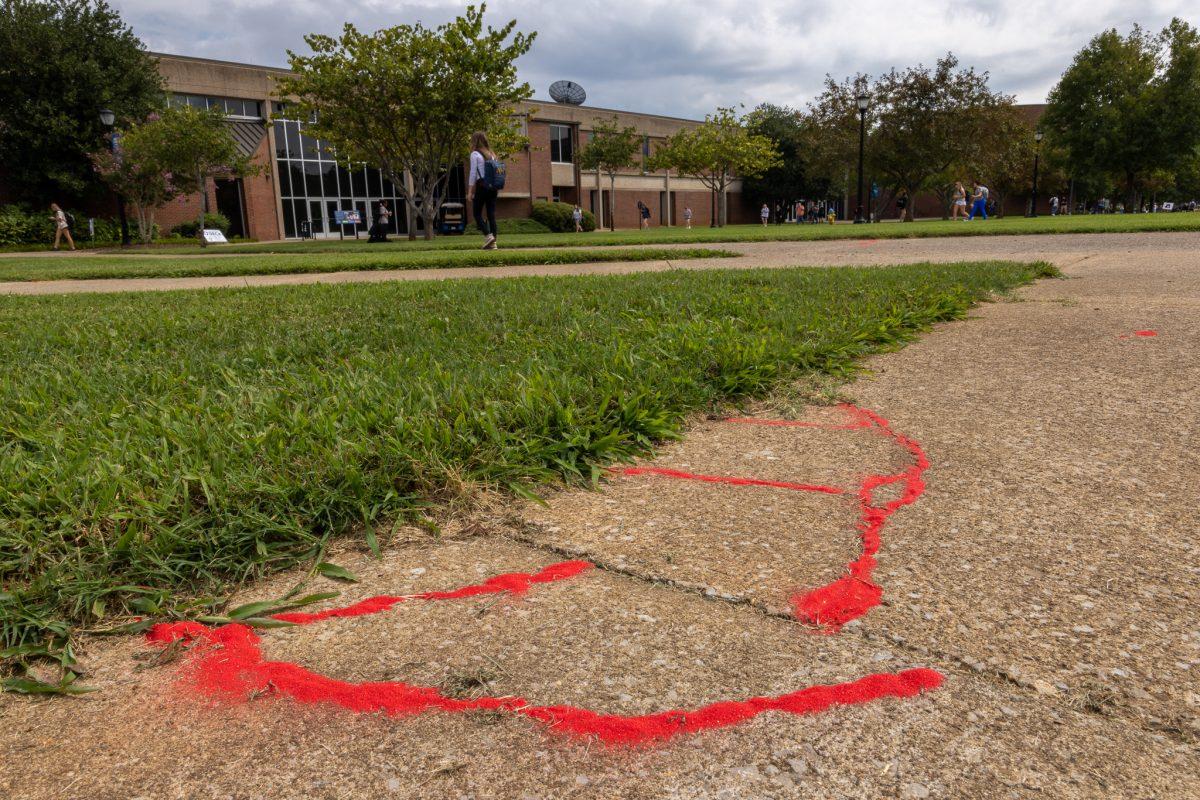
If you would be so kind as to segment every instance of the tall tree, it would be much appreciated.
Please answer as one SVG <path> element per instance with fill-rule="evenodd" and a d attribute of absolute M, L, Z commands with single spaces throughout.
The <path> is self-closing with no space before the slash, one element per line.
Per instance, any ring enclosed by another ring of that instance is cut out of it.
<path fill-rule="evenodd" d="M 315 34 L 304 37 L 314 55 L 304 56 L 288 51 L 293 74 L 279 83 L 280 96 L 294 102 L 293 112 L 301 119 L 312 119 L 307 132 L 330 146 L 340 159 L 366 162 L 382 170 L 398 186 L 406 186 L 405 173 L 411 178 L 411 190 L 403 193 L 412 218 L 423 219 L 425 238 L 432 238 L 450 167 L 467 158 L 471 132 L 505 127 L 515 105 L 533 95 L 529 85 L 517 79 L 516 60 L 530 49 L 536 34 L 514 33 L 515 20 L 497 29 L 484 26 L 485 5 L 468 7 L 464 15 L 433 30 L 417 22 L 363 34 L 348 23 L 339 38 Z M 415 239 L 415 230 L 410 226 L 409 237 Z"/>
<path fill-rule="evenodd" d="M 643 139 L 635 127 L 619 127 L 617 118 L 613 117 L 610 121 L 596 121 L 593 130 L 593 137 L 580 153 L 580 168 L 587 170 L 598 170 L 608 176 L 610 181 L 608 216 L 610 230 L 615 230 L 615 176 L 621 170 L 634 166 L 642 144 Z"/>
<path fill-rule="evenodd" d="M 165 162 L 167 151 L 174 145 L 169 139 L 171 132 L 168 126 L 161 124 L 161 116 L 155 112 L 145 122 L 120 132 L 120 150 L 116 154 L 107 148 L 93 155 L 96 171 L 110 187 L 134 206 L 137 219 L 139 239 L 142 243 L 148 243 L 153 239 L 156 210 L 179 194 L 171 169 Z"/>
<path fill-rule="evenodd" d="M 887 187 L 890 195 L 903 191 L 911 198 L 947 183 L 955 169 L 978 161 L 999 115 L 1012 106 L 1012 97 L 991 91 L 986 74 L 969 67 L 961 68 L 954 54 L 946 54 L 931 69 L 922 65 L 889 72 L 872 81 L 862 74 L 839 82 L 827 78 L 825 91 L 808 107 L 807 120 L 819 139 L 827 140 L 820 162 L 830 181 L 840 181 L 856 167 L 858 139 L 858 115 L 854 99 L 863 93 L 870 99 L 865 165 L 869 174 Z M 915 203 L 908 203 L 905 220 L 914 219 Z"/>
<path fill-rule="evenodd" d="M 691 129 L 684 129 L 669 137 L 648 162 L 648 169 L 671 169 L 680 174 L 696 178 L 716 193 L 719 201 L 718 224 L 723 226 L 727 221 L 727 190 L 730 183 L 737 178 L 754 177 L 781 163 L 779 154 L 773 142 L 767 137 L 750 132 L 731 108 L 719 108 L 715 114 L 708 115 L 703 124 Z"/>
<path fill-rule="evenodd" d="M 112 8 L 102 0 L 4 0 L 0 10 L 0 166 L 5 184 L 17 197 L 41 203 L 56 197 L 61 201 L 81 199 L 98 184 L 90 155 L 104 142 L 106 132 L 98 116 L 101 107 L 113 110 L 122 124 L 140 120 L 162 104 L 164 85 L 153 58 Z"/>
<path fill-rule="evenodd" d="M 1109 174 L 1123 186 L 1128 207 L 1136 206 L 1140 183 L 1150 178 L 1156 171 L 1180 168 L 1200 142 L 1200 53 L 1200 39 L 1195 28 L 1176 18 L 1157 36 L 1136 25 L 1124 38 L 1114 28 L 1097 35 L 1080 51 L 1050 94 L 1044 124 L 1052 131 L 1072 172 L 1082 175 Z"/>
<path fill-rule="evenodd" d="M 792 207 L 809 192 L 810 185 L 808 180 L 801 113 L 792 108 L 763 103 L 746 115 L 744 121 L 749 132 L 766 137 L 773 143 L 780 157 L 779 163 L 765 170 L 758 176 L 748 176 L 743 179 L 743 195 L 767 201 L 776 212 L 782 207 Z"/>
<path fill-rule="evenodd" d="M 198 237 L 201 247 L 208 246 L 203 234 L 207 197 L 207 185 L 210 178 L 222 176 L 246 176 L 260 171 L 238 149 L 229 127 L 221 113 L 214 110 L 202 111 L 186 105 L 165 109 L 148 132 L 143 134 L 149 141 L 146 148 L 164 174 L 168 174 L 175 190 L 183 194 L 200 193 L 201 200 L 198 216 Z"/>

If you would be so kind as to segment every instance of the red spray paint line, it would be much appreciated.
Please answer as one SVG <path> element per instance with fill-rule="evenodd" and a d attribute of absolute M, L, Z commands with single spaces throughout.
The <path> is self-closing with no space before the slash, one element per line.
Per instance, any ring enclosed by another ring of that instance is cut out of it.
<path fill-rule="evenodd" d="M 849 423 L 839 424 L 748 418 L 729 418 L 725 422 L 773 427 L 796 427 L 835 430 L 871 429 L 891 439 L 911 456 L 913 464 L 902 472 L 894 474 L 872 474 L 865 476 L 857 492 L 860 506 L 859 531 L 862 548 L 860 557 L 847 566 L 847 574 L 832 583 L 792 596 L 791 603 L 797 617 L 832 633 L 851 620 L 859 618 L 881 602 L 883 589 L 871 581 L 881 543 L 881 532 L 894 511 L 916 501 L 924 491 L 923 473 L 929 466 L 928 459 L 917 442 L 894 431 L 887 420 L 871 411 L 848 404 L 839 407 L 851 418 Z M 628 468 L 619 473 L 626 475 L 652 474 L 665 477 L 740 485 L 762 486 L 839 494 L 845 491 L 836 488 L 749 478 L 707 476 L 655 468 Z M 902 492 L 899 498 L 880 505 L 874 499 L 875 489 L 901 483 Z"/>
<path fill-rule="evenodd" d="M 1143 337 L 1154 337 L 1158 336 L 1157 331 L 1153 330 L 1138 330 L 1134 332 L 1134 336 Z"/>
<path fill-rule="evenodd" d="M 396 682 L 351 683 L 322 676 L 294 663 L 264 660 L 258 635 L 246 625 L 230 624 L 213 629 L 196 622 L 155 625 L 146 636 L 153 642 L 189 641 L 193 642 L 187 676 L 201 694 L 222 702 L 244 702 L 269 693 L 303 703 L 333 705 L 361 713 L 383 713 L 400 716 L 431 712 L 503 711 L 545 723 L 553 732 L 596 739 L 613 745 L 640 745 L 666 741 L 674 737 L 738 724 L 770 711 L 801 715 L 817 713 L 835 706 L 861 704 L 888 697 L 908 698 L 940 686 L 944 677 L 930 669 L 912 669 L 893 674 L 876 674 L 841 684 L 813 686 L 788 694 L 714 703 L 692 710 L 671 710 L 645 715 L 608 714 L 569 705 L 533 705 L 523 698 L 510 696 L 462 699 L 445 696 L 437 688 Z M 592 566 L 586 562 L 563 562 L 534 574 L 512 573 L 454 591 L 386 598 L 389 602 L 368 607 L 365 601 L 324 616 L 304 615 L 301 625 L 332 617 L 381 613 L 402 600 L 448 600 L 501 592 L 522 594 L 535 584 L 573 578 Z"/>

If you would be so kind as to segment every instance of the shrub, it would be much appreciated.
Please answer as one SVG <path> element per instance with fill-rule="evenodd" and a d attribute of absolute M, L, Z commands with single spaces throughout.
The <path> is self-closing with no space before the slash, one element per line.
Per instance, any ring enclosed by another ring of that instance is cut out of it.
<path fill-rule="evenodd" d="M 538 201 L 534 203 L 531 215 L 532 219 L 554 232 L 574 232 L 574 222 L 572 216 L 573 206 L 567 203 Z M 594 231 L 596 226 L 594 216 L 590 211 L 583 210 L 583 230 L 588 231 Z"/>
<path fill-rule="evenodd" d="M 552 231 L 543 224 L 533 219 L 526 217 L 521 218 L 510 218 L 498 220 L 497 227 L 500 234 L 510 235 L 517 234 L 538 234 L 549 233 Z"/>
<path fill-rule="evenodd" d="M 231 224 L 227 217 L 219 213 L 205 213 L 204 218 L 204 228 L 209 229 L 217 229 L 227 235 Z M 171 232 L 184 238 L 196 238 L 198 233 L 197 223 L 194 219 L 175 225 Z"/>

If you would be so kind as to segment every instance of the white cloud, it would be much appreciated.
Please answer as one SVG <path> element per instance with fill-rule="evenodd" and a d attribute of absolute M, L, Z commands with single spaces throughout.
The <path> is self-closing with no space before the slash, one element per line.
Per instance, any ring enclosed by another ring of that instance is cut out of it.
<path fill-rule="evenodd" d="M 993 87 L 1016 95 L 1020 102 L 1041 102 L 1076 52 L 1094 34 L 1110 26 L 1126 31 L 1135 21 L 1158 30 L 1174 15 L 1200 25 L 1200 12 L 1191 0 L 1144 0 L 1138 4 L 1111 0 L 973 0 L 862 0 L 856 3 L 789 2 L 614 0 L 545 3 L 534 0 L 499 0 L 489 4 L 489 18 L 496 24 L 515 17 L 521 29 L 539 31 L 533 49 L 521 62 L 522 75 L 543 99 L 550 81 L 567 77 L 585 86 L 591 105 L 698 117 L 720 105 L 753 105 L 766 101 L 800 106 L 818 92 L 825 73 L 840 77 L 857 72 L 878 73 L 892 67 L 931 62 L 951 50 L 964 62 L 991 73 Z M 435 0 L 422 3 L 374 0 L 342 5 L 310 0 L 215 0 L 187 5 L 174 0 L 118 0 L 114 4 L 152 50 L 271 65 L 286 65 L 286 49 L 304 51 L 303 35 L 310 32 L 337 33 L 345 15 L 363 30 L 420 20 L 431 26 L 458 14 L 465 4 Z"/>

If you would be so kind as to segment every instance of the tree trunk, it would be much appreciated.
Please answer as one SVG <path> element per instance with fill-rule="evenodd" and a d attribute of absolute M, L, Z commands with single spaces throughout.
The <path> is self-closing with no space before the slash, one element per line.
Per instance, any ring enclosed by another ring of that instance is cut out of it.
<path fill-rule="evenodd" d="M 430 204 L 428 207 L 423 205 L 422 210 L 422 219 L 424 223 L 424 238 L 427 242 L 434 238 L 434 227 L 437 214 L 437 209 L 436 204 Z"/>
<path fill-rule="evenodd" d="M 196 176 L 201 198 L 199 214 L 197 235 L 199 239 L 200 248 L 207 248 L 207 242 L 204 236 L 204 228 L 205 216 L 207 208 L 207 195 L 205 181 L 203 173 L 198 171 Z"/>
<path fill-rule="evenodd" d="M 405 196 L 405 204 L 407 211 L 408 226 L 407 237 L 409 241 L 415 241 L 417 237 L 415 224 L 420 212 L 411 194 Z M 470 213 L 467 209 L 463 209 L 465 213 Z"/>
<path fill-rule="evenodd" d="M 610 181 L 609 208 L 609 225 L 610 231 L 615 231 L 615 173 L 609 173 Z"/>

